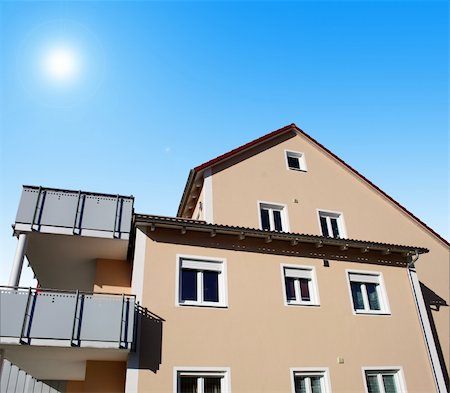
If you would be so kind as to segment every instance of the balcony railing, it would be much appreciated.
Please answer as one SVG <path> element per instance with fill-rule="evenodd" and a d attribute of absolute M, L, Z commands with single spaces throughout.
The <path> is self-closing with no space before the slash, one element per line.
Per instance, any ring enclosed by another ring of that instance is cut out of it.
<path fill-rule="evenodd" d="M 131 349 L 134 337 L 135 315 L 135 297 L 131 295 L 125 295 L 56 290 L 9 287 L 0 286 L 0 338 L 17 338 L 20 344 L 34 344 L 47 345 L 41 340 L 61 340 L 48 345 L 62 345 L 81 346 L 111 347 Z"/>
<path fill-rule="evenodd" d="M 57 233 L 86 236 L 103 237 L 128 240 L 130 235 L 134 198 L 126 196 L 105 194 L 31 186 L 24 185 L 16 217 L 15 226 L 16 231 L 35 231 L 47 233 Z"/>

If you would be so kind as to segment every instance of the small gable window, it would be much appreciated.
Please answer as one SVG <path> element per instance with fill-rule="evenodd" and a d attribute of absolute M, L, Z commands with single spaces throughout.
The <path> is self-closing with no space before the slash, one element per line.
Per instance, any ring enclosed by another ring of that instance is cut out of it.
<path fill-rule="evenodd" d="M 307 171 L 305 157 L 304 153 L 300 152 L 289 151 L 285 150 L 287 168 L 290 170 L 305 171 Z"/>

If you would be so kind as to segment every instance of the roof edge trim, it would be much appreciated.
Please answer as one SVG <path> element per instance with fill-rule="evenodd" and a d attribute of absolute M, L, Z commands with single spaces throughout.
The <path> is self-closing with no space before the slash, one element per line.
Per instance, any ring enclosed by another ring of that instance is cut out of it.
<path fill-rule="evenodd" d="M 187 230 L 202 231 L 214 231 L 225 234 L 243 234 L 246 236 L 261 237 L 265 237 L 269 236 L 277 240 L 295 240 L 307 243 L 320 243 L 324 245 L 335 246 L 344 246 L 358 248 L 366 248 L 372 250 L 415 254 L 413 253 L 423 254 L 429 252 L 428 248 L 368 241 L 353 239 L 339 239 L 315 235 L 286 232 L 280 232 L 263 230 L 259 229 L 206 223 L 205 221 L 175 217 L 159 216 L 135 213 L 134 216 L 134 225 L 174 227 L 182 227 Z"/>

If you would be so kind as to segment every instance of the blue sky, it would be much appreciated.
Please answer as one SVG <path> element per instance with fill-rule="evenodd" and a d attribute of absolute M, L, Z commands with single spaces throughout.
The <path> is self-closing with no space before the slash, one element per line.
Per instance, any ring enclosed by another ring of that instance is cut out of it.
<path fill-rule="evenodd" d="M 295 123 L 375 183 L 441 234 L 448 237 L 449 206 L 448 51 L 449 6 L 447 1 L 403 1 L 188 2 L 0 2 L 0 182 L 0 280 L 6 283 L 15 247 L 11 232 L 22 184 L 28 184 L 134 195 L 136 212 L 175 215 L 190 168 L 286 124 Z M 65 45 L 73 50 L 79 60 L 80 70 L 76 79 L 62 86 L 44 76 L 41 65 L 44 54 L 53 45 Z"/>

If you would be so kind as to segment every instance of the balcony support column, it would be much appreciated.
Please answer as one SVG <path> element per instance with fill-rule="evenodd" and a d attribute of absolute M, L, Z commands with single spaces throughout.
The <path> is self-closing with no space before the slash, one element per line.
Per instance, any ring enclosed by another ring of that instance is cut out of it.
<path fill-rule="evenodd" d="M 12 268 L 9 279 L 8 285 L 16 287 L 20 285 L 19 284 L 22 268 L 26 250 L 27 242 L 28 239 L 26 233 L 20 233 L 18 237 L 18 241 L 15 255 Z"/>

